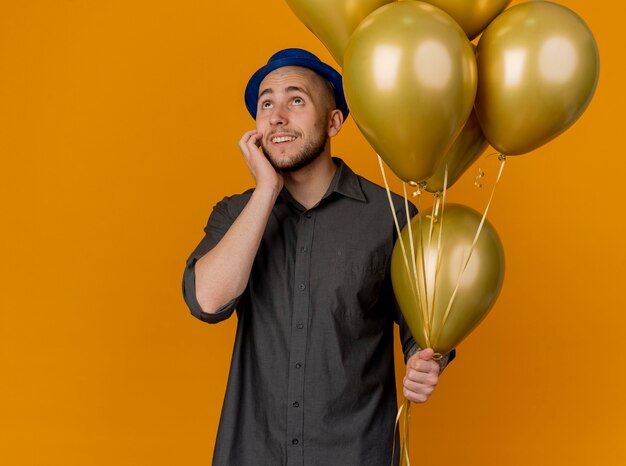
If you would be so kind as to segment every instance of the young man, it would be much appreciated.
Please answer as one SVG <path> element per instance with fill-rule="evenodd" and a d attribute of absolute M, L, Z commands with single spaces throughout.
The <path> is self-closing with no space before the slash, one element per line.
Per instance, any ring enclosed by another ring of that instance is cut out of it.
<path fill-rule="evenodd" d="M 246 106 L 256 122 L 256 129 L 245 133 L 238 144 L 257 186 L 242 194 L 226 198 L 215 206 L 205 229 L 206 236 L 188 258 L 182 290 L 193 315 L 212 324 L 228 318 L 237 308 L 238 324 L 229 380 L 212 464 L 220 466 L 282 465 L 381 466 L 390 464 L 397 405 L 393 361 L 393 322 L 398 322 L 407 366 L 403 394 L 413 402 L 425 402 L 437 384 L 440 367 L 432 358 L 432 349 L 419 351 L 396 307 L 390 283 L 389 263 L 396 235 L 385 190 L 354 174 L 342 160 L 331 157 L 330 139 L 338 133 L 348 113 L 339 74 L 312 54 L 300 49 L 286 49 L 275 54 L 249 81 L 245 94 Z M 407 223 L 402 200 L 393 196 L 400 223 Z"/>

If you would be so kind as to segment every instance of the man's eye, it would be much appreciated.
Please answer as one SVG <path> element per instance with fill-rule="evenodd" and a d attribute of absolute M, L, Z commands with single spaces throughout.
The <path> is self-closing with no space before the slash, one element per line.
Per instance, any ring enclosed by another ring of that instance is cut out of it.
<path fill-rule="evenodd" d="M 296 105 L 300 105 L 304 104 L 304 102 L 302 98 L 297 97 L 293 99 L 293 104 Z"/>
<path fill-rule="evenodd" d="M 269 102 L 267 101 L 262 103 L 261 108 L 266 109 L 272 108 L 272 104 Z"/>

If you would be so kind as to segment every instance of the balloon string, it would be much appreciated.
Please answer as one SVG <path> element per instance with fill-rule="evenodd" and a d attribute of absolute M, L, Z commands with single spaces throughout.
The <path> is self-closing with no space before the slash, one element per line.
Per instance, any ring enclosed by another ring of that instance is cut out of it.
<path fill-rule="evenodd" d="M 428 301 L 426 275 L 426 267 L 423 244 L 424 243 L 422 223 L 423 215 L 418 215 L 418 230 L 419 234 L 418 238 L 420 247 L 418 249 L 419 253 L 416 253 L 414 259 L 415 263 L 419 259 L 420 262 L 421 274 L 418 274 L 418 278 L 416 284 L 421 301 L 418 305 L 421 307 L 422 317 L 424 324 L 423 328 L 426 346 L 431 347 L 431 325 L 429 324 L 428 313 Z M 412 181 L 408 184 L 417 187 L 416 192 L 412 194 L 417 197 L 417 209 L 421 214 L 421 195 L 426 186 L 425 181 L 419 184 Z"/>
<path fill-rule="evenodd" d="M 407 221 L 408 234 L 409 238 L 410 249 L 413 266 L 414 279 L 416 284 L 418 283 L 417 276 L 417 271 L 414 260 L 415 256 L 415 250 L 413 236 L 412 231 L 412 227 L 410 219 L 410 214 L 408 204 L 406 185 L 407 184 L 403 183 L 404 198 L 405 204 L 405 209 Z"/>
<path fill-rule="evenodd" d="M 410 408 L 411 406 L 410 401 L 407 400 L 407 406 L 404 412 L 404 433 L 403 456 L 403 461 L 401 462 L 401 466 L 405 465 L 410 466 L 409 447 L 409 438 L 410 416 Z"/>
<path fill-rule="evenodd" d="M 503 154 L 500 154 L 499 159 L 501 163 L 500 166 L 499 171 L 493 186 L 490 197 L 487 204 L 480 223 L 466 259 L 464 264 L 459 274 L 455 288 L 452 294 L 446 310 L 442 319 L 441 323 L 434 341 L 438 341 L 440 335 L 444 327 L 459 289 L 463 273 L 464 273 L 468 265 L 482 229 L 495 192 L 496 187 L 501 177 L 505 163 L 507 157 Z"/>
<path fill-rule="evenodd" d="M 422 307 L 422 314 L 428 316 L 428 305 L 426 273 L 426 266 L 424 254 L 424 243 L 422 223 L 423 214 L 421 216 L 421 189 L 425 187 L 425 183 L 418 186 L 418 204 L 417 208 L 420 213 L 418 216 L 418 224 L 420 251 L 419 257 L 421 264 L 421 281 L 419 282 L 421 294 L 423 300 Z M 431 340 L 431 330 L 430 325 L 427 325 L 428 317 L 423 318 L 424 324 L 424 331 L 426 342 L 428 347 L 432 346 L 430 342 Z M 417 258 L 415 258 L 416 262 Z"/>
<path fill-rule="evenodd" d="M 482 188 L 482 184 L 480 181 L 485 175 L 485 173 L 479 165 L 478 170 L 478 174 L 475 178 L 474 185 L 478 188 Z"/>
<path fill-rule="evenodd" d="M 404 416 L 403 420 L 404 424 L 403 433 L 403 438 L 400 438 L 399 453 L 400 451 L 400 466 L 407 465 L 405 466 L 410 466 L 409 451 L 409 435 L 410 415 L 409 411 L 410 407 L 410 401 L 405 398 L 398 410 L 395 422 L 393 437 L 394 437 L 392 451 L 391 462 L 391 466 L 394 466 L 396 443 L 396 434 L 399 429 L 400 419 L 403 412 L 404 412 Z"/>
<path fill-rule="evenodd" d="M 442 242 L 443 222 L 447 189 L 448 175 L 448 166 L 446 162 L 444 174 L 443 190 L 441 204 L 441 213 L 438 218 L 439 227 L 436 254 L 434 278 L 433 290 L 431 303 L 432 307 L 430 313 L 430 320 L 433 324 L 430 328 L 430 334 L 433 335 L 435 318 L 434 318 L 436 297 L 438 286 L 437 286 L 439 274 L 441 269 L 442 251 Z"/>
<path fill-rule="evenodd" d="M 430 346 L 430 325 L 428 320 L 427 305 L 427 301 L 420 303 L 419 300 L 425 297 L 426 293 L 421 293 L 420 280 L 418 279 L 417 266 L 416 251 L 414 243 L 412 227 L 412 223 L 410 219 L 410 213 L 409 211 L 407 194 L 406 183 L 403 183 L 404 197 L 405 202 L 406 216 L 408 220 L 407 224 L 410 243 L 410 246 L 414 277 L 415 289 L 417 290 L 416 303 L 422 312 L 422 318 L 425 323 L 425 334 L 427 345 Z"/>
<path fill-rule="evenodd" d="M 422 255 L 426 255 L 425 264 L 424 277 L 425 287 L 426 303 L 427 309 L 430 309 L 430 303 L 432 300 L 428 292 L 429 285 L 428 280 L 428 272 L 431 270 L 432 254 L 430 254 L 435 220 L 438 214 L 440 203 L 440 197 L 435 197 L 435 203 L 432 210 L 432 215 L 430 215 L 430 222 L 428 234 L 428 239 L 426 248 L 423 247 L 423 243 L 421 249 Z M 428 326 L 429 333 L 432 329 L 431 326 Z"/>
<path fill-rule="evenodd" d="M 411 270 L 409 265 L 407 253 L 404 242 L 402 238 L 401 231 L 398 220 L 393 203 L 389 186 L 387 180 L 383 164 L 382 159 L 379 155 L 377 155 L 381 171 L 389 202 L 394 222 L 398 237 L 398 239 L 401 249 L 408 277 L 412 276 L 411 275 Z M 417 302 L 418 296 L 416 286 L 411 279 L 410 281 L 412 285 L 412 289 Z"/>
<path fill-rule="evenodd" d="M 478 167 L 478 174 L 475 178 L 474 185 L 478 188 L 482 188 L 483 184 L 479 181 L 484 177 L 485 177 L 485 171 L 482 169 L 480 165 Z M 498 152 L 492 152 L 492 153 L 485 155 L 482 160 L 485 161 L 489 158 L 495 155 L 503 155 Z"/>

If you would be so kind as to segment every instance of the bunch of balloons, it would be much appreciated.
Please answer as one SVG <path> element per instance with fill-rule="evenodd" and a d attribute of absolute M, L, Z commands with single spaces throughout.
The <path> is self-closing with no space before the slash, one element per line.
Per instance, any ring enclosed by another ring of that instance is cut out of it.
<path fill-rule="evenodd" d="M 511 0 L 399 0 L 286 0 L 298 17 L 318 36 L 343 68 L 345 94 L 355 122 L 369 143 L 399 178 L 437 194 L 452 186 L 489 144 L 503 156 L 524 154 L 550 141 L 571 126 L 588 106 L 597 85 L 599 62 L 597 45 L 589 28 L 577 14 L 562 5 L 547 1 L 531 1 L 506 8 Z M 502 248 L 494 229 L 479 214 L 464 206 L 438 206 L 434 212 L 422 212 L 410 222 L 398 241 L 391 266 L 395 295 L 418 343 L 444 353 L 458 344 L 481 320 L 494 303 L 501 286 L 504 267 Z M 480 34 L 476 47 L 471 43 Z"/>

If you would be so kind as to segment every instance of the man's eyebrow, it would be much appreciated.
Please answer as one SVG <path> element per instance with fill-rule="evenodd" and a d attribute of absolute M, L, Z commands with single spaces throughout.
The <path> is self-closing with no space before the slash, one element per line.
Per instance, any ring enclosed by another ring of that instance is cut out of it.
<path fill-rule="evenodd" d="M 305 94 L 310 97 L 311 95 L 306 89 L 298 86 L 289 86 L 284 90 L 287 92 L 300 92 Z M 273 94 L 274 92 L 272 88 L 266 88 L 262 91 L 261 91 L 258 98 L 260 99 L 263 96 L 267 94 Z"/>
<path fill-rule="evenodd" d="M 297 86 L 290 86 L 286 88 L 287 93 L 288 92 L 300 92 L 310 96 L 310 93 L 305 89 L 301 87 Z"/>
<path fill-rule="evenodd" d="M 270 88 L 266 88 L 259 94 L 258 98 L 260 99 L 263 95 L 268 94 L 273 94 L 273 90 Z"/>

